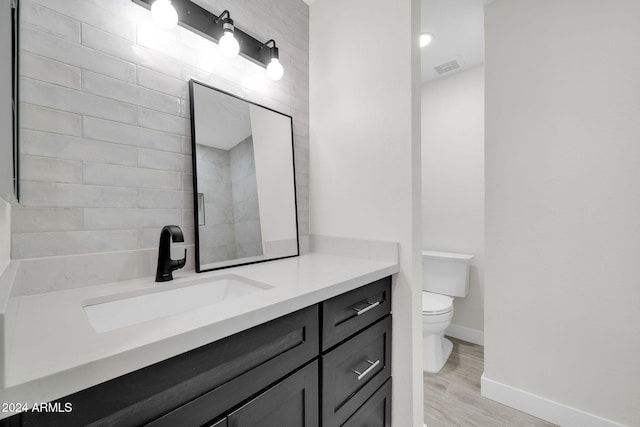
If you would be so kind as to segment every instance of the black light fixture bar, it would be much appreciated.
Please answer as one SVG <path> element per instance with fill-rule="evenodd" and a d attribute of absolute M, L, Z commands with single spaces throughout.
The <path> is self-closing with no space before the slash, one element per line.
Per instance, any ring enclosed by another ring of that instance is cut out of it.
<path fill-rule="evenodd" d="M 194 3 L 188 0 L 171 0 L 171 3 L 177 11 L 179 18 L 178 24 L 181 26 L 217 43 L 224 34 L 223 29 L 223 19 L 217 22 L 219 17 Z M 235 26 L 234 35 L 240 46 L 240 55 L 253 62 L 264 67 L 268 65 L 271 60 L 271 55 L 269 49 L 260 49 L 264 44 Z M 155 0 L 132 0 L 132 2 L 149 9 Z"/>

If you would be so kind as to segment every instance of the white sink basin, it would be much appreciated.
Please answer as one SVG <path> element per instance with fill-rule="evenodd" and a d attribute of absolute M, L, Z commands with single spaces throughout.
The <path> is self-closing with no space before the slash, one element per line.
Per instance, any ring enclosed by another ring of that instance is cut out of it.
<path fill-rule="evenodd" d="M 231 274 L 221 276 L 197 280 L 173 289 L 159 290 L 104 302 L 90 303 L 83 307 L 91 325 L 98 332 L 105 332 L 151 320 L 186 312 L 200 307 L 213 306 L 230 300 L 264 291 L 272 288 L 272 286 Z"/>

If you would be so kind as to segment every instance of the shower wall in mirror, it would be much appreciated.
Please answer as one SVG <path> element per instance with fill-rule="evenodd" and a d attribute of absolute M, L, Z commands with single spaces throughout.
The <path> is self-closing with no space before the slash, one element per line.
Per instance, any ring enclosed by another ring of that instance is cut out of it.
<path fill-rule="evenodd" d="M 190 86 L 194 179 L 194 206 L 196 230 L 196 268 L 197 272 L 298 255 L 299 251 L 297 227 L 292 127 L 291 117 L 245 100 L 191 79 Z"/>

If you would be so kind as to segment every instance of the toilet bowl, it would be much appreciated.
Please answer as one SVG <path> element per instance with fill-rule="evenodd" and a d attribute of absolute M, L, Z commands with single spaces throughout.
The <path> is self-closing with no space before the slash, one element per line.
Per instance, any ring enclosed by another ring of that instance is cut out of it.
<path fill-rule="evenodd" d="M 450 324 L 453 316 L 453 297 L 466 297 L 469 289 L 469 275 L 470 265 L 473 255 L 433 251 L 423 251 L 423 281 L 422 304 L 423 336 L 423 371 L 435 374 L 441 370 L 451 353 L 453 346 L 452 342 L 444 337 L 444 332 Z"/>
<path fill-rule="evenodd" d="M 444 338 L 444 333 L 446 329 L 450 324 L 453 316 L 453 298 L 443 295 L 422 291 L 423 348 L 423 370 L 430 373 L 435 373 L 439 372 L 446 362 L 451 353 L 453 345 L 450 340 Z"/>

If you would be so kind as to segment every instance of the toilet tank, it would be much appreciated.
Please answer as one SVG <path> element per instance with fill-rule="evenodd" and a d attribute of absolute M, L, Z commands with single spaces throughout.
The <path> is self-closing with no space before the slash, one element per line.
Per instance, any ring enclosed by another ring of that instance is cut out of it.
<path fill-rule="evenodd" d="M 457 297 L 463 297 L 467 296 L 469 289 L 469 276 L 471 261 L 474 255 L 438 251 L 422 250 L 423 268 L 423 290 L 430 292 Z"/>

